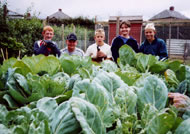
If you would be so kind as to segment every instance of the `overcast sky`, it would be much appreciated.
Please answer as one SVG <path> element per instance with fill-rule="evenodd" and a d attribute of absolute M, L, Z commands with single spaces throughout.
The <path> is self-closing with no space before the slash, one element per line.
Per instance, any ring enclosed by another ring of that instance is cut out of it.
<path fill-rule="evenodd" d="M 110 15 L 111 16 L 118 16 L 116 15 L 125 16 L 142 15 L 144 20 L 148 20 L 149 19 L 160 12 L 166 9 L 169 9 L 170 6 L 174 6 L 176 8 L 173 10 L 178 11 L 190 19 L 190 0 L 7 0 L 9 10 L 15 11 L 22 14 L 26 12 L 28 10 L 27 9 L 31 8 L 33 12 L 32 15 L 35 11 L 35 15 L 36 14 L 40 13 L 39 17 L 41 18 L 45 18 L 50 15 L 58 11 L 59 8 L 61 8 L 63 12 L 71 17 L 76 17 L 81 16 L 90 18 L 90 19 L 95 17 L 96 15 L 98 20 L 108 20 Z M 3 1 L 5 0 L 0 0 Z"/>

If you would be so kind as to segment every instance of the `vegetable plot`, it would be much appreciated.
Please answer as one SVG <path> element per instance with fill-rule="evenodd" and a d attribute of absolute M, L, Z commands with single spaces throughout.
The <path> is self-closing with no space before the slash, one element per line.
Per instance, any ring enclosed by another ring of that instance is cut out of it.
<path fill-rule="evenodd" d="M 59 58 L 52 56 L 47 57 L 42 55 L 27 57 L 20 59 L 11 58 L 5 61 L 0 67 L 0 134 L 27 134 L 25 133 L 33 134 L 134 134 L 138 133 L 143 134 L 175 134 L 190 133 L 189 127 L 190 107 L 190 101 L 188 97 L 183 109 L 176 109 L 172 104 L 168 98 L 168 92 L 177 92 L 188 95 L 190 94 L 190 67 L 182 64 L 178 61 L 158 61 L 157 57 L 151 55 L 137 54 L 128 46 L 123 46 L 120 50 L 120 59 L 118 59 L 118 67 L 113 61 L 104 61 L 98 65 L 93 63 L 89 57 L 83 57 L 63 55 Z"/>

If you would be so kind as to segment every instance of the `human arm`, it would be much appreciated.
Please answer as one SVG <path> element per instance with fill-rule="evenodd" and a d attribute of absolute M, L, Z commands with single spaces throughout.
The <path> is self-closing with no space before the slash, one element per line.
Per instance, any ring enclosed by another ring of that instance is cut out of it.
<path fill-rule="evenodd" d="M 45 54 L 47 50 L 47 47 L 43 42 L 41 46 L 39 44 L 42 42 L 40 41 L 36 41 L 34 44 L 34 54 L 37 55 L 41 54 Z"/>
<path fill-rule="evenodd" d="M 119 48 L 123 45 L 123 41 L 122 40 L 118 38 L 114 38 L 112 42 L 111 49 L 112 56 L 113 60 L 117 63 L 117 59 L 119 56 Z"/>
<path fill-rule="evenodd" d="M 166 59 L 168 58 L 168 55 L 165 41 L 161 40 L 160 43 L 158 55 L 159 56 L 159 60 Z"/>
<path fill-rule="evenodd" d="M 132 38 L 131 38 L 127 40 L 126 44 L 129 45 L 137 54 L 139 51 L 139 46 L 136 40 Z"/>

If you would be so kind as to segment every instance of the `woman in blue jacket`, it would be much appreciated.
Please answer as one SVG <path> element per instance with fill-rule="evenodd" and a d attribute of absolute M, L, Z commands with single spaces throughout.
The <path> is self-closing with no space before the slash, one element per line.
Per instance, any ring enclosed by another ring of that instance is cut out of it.
<path fill-rule="evenodd" d="M 138 44 L 136 40 L 132 37 L 129 35 L 131 28 L 130 30 L 131 25 L 129 21 L 122 21 L 119 27 L 120 29 L 120 35 L 116 37 L 113 39 L 111 47 L 112 55 L 113 60 L 117 63 L 117 59 L 119 56 L 119 48 L 125 44 L 130 46 L 135 52 L 138 52 Z"/>
<path fill-rule="evenodd" d="M 156 32 L 155 28 L 153 23 L 150 23 L 146 25 L 145 30 L 145 37 L 146 37 L 145 41 L 141 44 L 140 48 L 140 52 L 141 52 L 145 54 L 151 54 L 155 56 L 159 56 L 159 60 L 163 60 L 168 58 L 167 50 L 165 41 L 159 38 L 158 38 L 155 36 Z"/>

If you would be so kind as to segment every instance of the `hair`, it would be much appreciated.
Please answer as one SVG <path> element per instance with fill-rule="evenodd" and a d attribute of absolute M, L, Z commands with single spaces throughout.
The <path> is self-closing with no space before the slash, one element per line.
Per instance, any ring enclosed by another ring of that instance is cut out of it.
<path fill-rule="evenodd" d="M 43 33 L 45 33 L 45 31 L 50 31 L 54 32 L 54 29 L 50 26 L 44 26 L 42 34 Z"/>
<path fill-rule="evenodd" d="M 95 30 L 95 35 L 99 33 L 104 34 L 105 37 L 105 33 L 104 29 L 100 28 Z"/>
<path fill-rule="evenodd" d="M 154 24 L 155 23 L 149 23 L 145 26 L 145 30 L 148 29 L 150 29 L 156 31 Z"/>
<path fill-rule="evenodd" d="M 122 25 L 124 24 L 128 26 L 129 27 L 131 27 L 131 23 L 127 20 L 123 21 L 122 21 L 119 26 L 121 28 Z"/>

